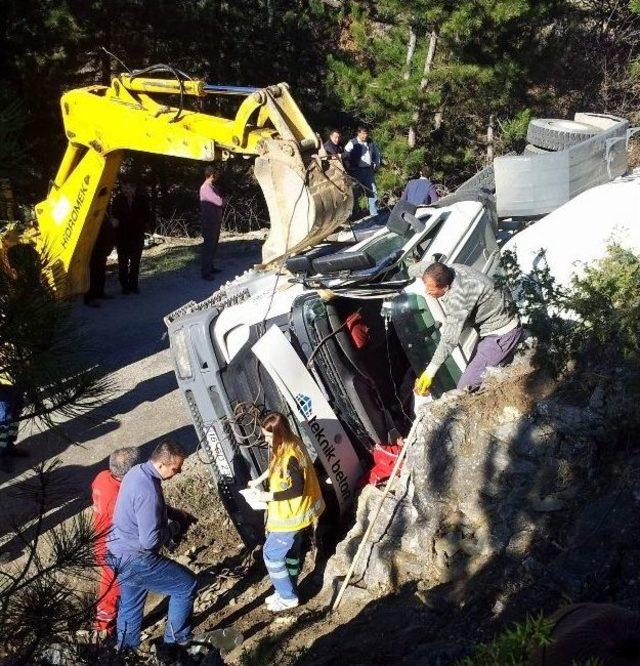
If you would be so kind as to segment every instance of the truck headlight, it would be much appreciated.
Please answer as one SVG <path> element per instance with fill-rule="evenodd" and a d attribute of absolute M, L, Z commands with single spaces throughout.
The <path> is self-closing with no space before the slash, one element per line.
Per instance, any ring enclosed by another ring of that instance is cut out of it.
<path fill-rule="evenodd" d="M 172 345 L 173 356 L 175 361 L 178 374 L 181 379 L 187 379 L 193 377 L 191 362 L 188 347 L 186 329 L 180 329 L 175 332 L 172 338 Z"/>

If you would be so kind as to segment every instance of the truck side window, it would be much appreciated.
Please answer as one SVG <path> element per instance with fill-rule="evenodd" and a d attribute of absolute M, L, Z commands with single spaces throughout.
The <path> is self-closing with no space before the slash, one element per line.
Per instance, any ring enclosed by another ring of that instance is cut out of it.
<path fill-rule="evenodd" d="M 475 267 L 481 270 L 485 262 L 483 255 L 483 251 L 485 246 L 484 241 L 484 220 L 481 220 L 467 240 L 455 259 L 456 263 L 462 264 Z"/>

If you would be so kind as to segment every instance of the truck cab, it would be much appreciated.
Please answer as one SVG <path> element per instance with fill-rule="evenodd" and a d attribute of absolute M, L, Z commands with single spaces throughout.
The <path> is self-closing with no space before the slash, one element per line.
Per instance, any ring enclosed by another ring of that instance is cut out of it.
<path fill-rule="evenodd" d="M 407 433 L 413 416 L 413 382 L 428 362 L 439 339 L 438 329 L 446 314 L 439 303 L 424 294 L 420 271 L 434 259 L 470 265 L 490 274 L 498 267 L 499 255 L 491 213 L 480 201 L 461 201 L 447 205 L 416 208 L 401 202 L 389 213 L 369 219 L 346 240 L 329 239 L 288 260 L 281 270 L 249 271 L 225 285 L 202 303 L 190 302 L 165 318 L 179 387 L 223 501 L 242 537 L 251 542 L 262 533 L 262 517 L 247 506 L 239 491 L 266 469 L 269 455 L 261 436 L 260 419 L 274 409 L 287 415 L 304 442 L 316 466 L 329 504 L 338 513 L 347 512 L 356 494 L 359 478 L 370 463 L 372 447 Z M 435 377 L 434 396 L 454 387 L 475 345 L 477 333 L 469 327 L 460 344 Z"/>

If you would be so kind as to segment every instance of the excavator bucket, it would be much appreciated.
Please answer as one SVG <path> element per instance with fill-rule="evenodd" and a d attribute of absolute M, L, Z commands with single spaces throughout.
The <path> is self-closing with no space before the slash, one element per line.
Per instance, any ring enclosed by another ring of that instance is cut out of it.
<path fill-rule="evenodd" d="M 270 229 L 262 250 L 263 267 L 279 266 L 289 257 L 322 241 L 347 220 L 353 209 L 353 195 L 350 179 L 339 160 L 302 152 L 298 142 L 279 139 L 268 139 L 263 142 L 261 154 L 255 159 L 254 172 L 265 197 L 270 217 Z"/>

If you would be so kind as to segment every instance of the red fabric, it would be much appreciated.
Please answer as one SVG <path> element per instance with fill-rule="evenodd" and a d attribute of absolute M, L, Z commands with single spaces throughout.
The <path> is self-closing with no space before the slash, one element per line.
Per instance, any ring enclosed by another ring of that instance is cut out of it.
<path fill-rule="evenodd" d="M 120 590 L 112 571 L 106 564 L 104 559 L 107 548 L 108 533 L 111 529 L 114 510 L 121 481 L 112 476 L 110 471 L 106 470 L 99 473 L 92 483 L 93 519 L 95 532 L 99 536 L 95 544 L 95 552 L 96 560 L 100 568 L 100 577 L 96 610 L 95 629 L 99 631 L 105 630 L 111 632 L 115 629 L 115 623 Z"/>
<path fill-rule="evenodd" d="M 373 465 L 360 479 L 359 486 L 370 485 L 378 485 L 387 480 L 390 476 L 397 458 L 402 449 L 402 446 L 389 444 L 377 444 L 372 451 Z"/>
<path fill-rule="evenodd" d="M 370 336 L 369 335 L 369 328 L 364 321 L 364 320 L 359 312 L 354 312 L 347 317 L 346 321 L 346 325 L 356 349 L 362 349 L 368 344 Z"/>

